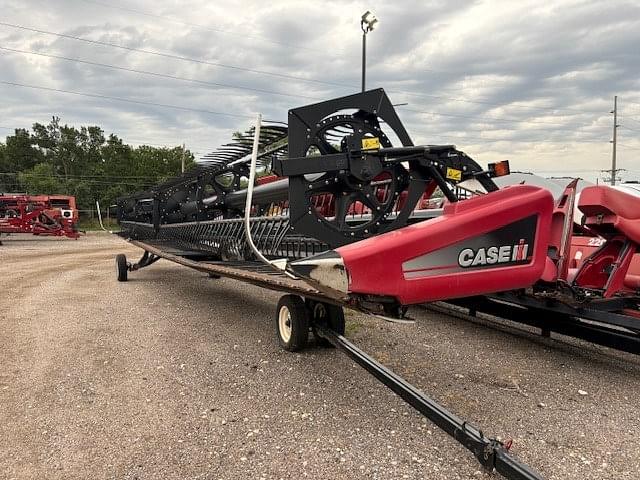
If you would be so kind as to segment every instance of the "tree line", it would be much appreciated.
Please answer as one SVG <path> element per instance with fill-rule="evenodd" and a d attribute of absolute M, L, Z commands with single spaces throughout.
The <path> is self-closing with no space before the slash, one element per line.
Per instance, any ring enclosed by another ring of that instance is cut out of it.
<path fill-rule="evenodd" d="M 93 209 L 96 199 L 102 205 L 110 205 L 117 197 L 136 191 L 144 190 L 157 183 L 180 173 L 184 154 L 187 168 L 194 166 L 194 156 L 189 150 L 184 152 L 181 146 L 170 148 L 164 147 L 160 148 L 146 145 L 133 147 L 114 134 L 105 135 L 104 130 L 98 126 L 82 126 L 78 128 L 60 123 L 59 117 L 53 117 L 49 124 L 34 123 L 31 130 L 16 128 L 13 135 L 8 135 L 4 143 L 0 143 L 0 193 L 16 192 L 32 194 L 51 194 L 72 195 L 76 197 L 79 209 Z"/>

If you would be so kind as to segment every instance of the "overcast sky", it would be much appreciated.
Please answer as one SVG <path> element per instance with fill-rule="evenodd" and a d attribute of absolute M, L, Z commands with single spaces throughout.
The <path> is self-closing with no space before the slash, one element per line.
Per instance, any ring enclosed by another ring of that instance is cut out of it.
<path fill-rule="evenodd" d="M 96 124 L 134 144 L 174 145 L 183 143 L 201 155 L 230 140 L 231 131 L 248 128 L 256 111 L 268 119 L 284 121 L 290 108 L 359 91 L 362 13 L 370 8 L 380 20 L 378 28 L 368 35 L 368 88 L 384 87 L 394 103 L 409 103 L 397 109 L 415 143 L 453 143 L 482 163 L 509 158 L 514 170 L 533 171 L 548 176 L 578 175 L 595 181 L 602 169 L 610 168 L 613 95 L 619 96 L 618 162 L 623 180 L 640 180 L 640 2 L 636 1 L 420 1 L 297 1 L 57 0 L 3 0 L 1 21 L 0 30 L 0 136 L 5 137 L 13 128 L 48 122 L 52 114 L 75 126 Z M 47 90 L 11 85 L 7 82 L 57 90 Z M 58 90 L 94 95 L 81 96 Z M 117 97 L 128 102 L 98 97 Z"/>

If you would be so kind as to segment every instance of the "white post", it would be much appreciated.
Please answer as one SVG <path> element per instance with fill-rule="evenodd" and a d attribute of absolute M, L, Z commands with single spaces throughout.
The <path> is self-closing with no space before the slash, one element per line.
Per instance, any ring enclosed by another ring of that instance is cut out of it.
<path fill-rule="evenodd" d="M 184 173 L 185 171 L 185 162 L 186 148 L 185 143 L 183 143 L 182 148 L 181 168 L 181 172 Z"/>

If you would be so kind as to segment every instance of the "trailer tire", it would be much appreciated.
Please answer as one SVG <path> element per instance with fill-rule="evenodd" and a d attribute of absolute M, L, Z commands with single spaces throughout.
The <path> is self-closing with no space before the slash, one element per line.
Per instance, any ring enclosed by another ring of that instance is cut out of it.
<path fill-rule="evenodd" d="M 309 328 L 309 322 L 308 311 L 302 298 L 295 295 L 288 294 L 281 297 L 277 306 L 275 321 L 276 333 L 279 344 L 283 349 L 292 352 L 302 350 L 306 345 L 308 340 Z"/>
<path fill-rule="evenodd" d="M 323 302 L 319 302 L 306 299 L 306 305 L 308 310 L 311 323 L 311 327 L 317 344 L 321 346 L 330 347 L 334 346 L 317 332 L 315 325 L 319 324 L 329 328 L 340 335 L 344 335 L 346 327 L 344 312 L 342 307 Z"/>
<path fill-rule="evenodd" d="M 128 268 L 126 256 L 123 254 L 118 254 L 115 258 L 117 274 L 117 280 L 120 282 L 126 282 L 128 278 Z"/>

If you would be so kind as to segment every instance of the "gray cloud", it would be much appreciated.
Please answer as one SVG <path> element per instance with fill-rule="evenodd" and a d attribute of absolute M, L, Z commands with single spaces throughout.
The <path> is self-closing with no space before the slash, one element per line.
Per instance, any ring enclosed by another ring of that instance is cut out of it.
<path fill-rule="evenodd" d="M 385 87 L 395 103 L 409 102 L 398 110 L 414 140 L 426 143 L 454 143 L 484 163 L 508 157 L 515 169 L 561 174 L 577 173 L 594 180 L 610 163 L 611 107 L 613 95 L 619 95 L 622 121 L 635 130 L 620 130 L 619 166 L 628 169 L 627 178 L 639 178 L 640 128 L 640 5 L 628 1 L 522 2 L 420 1 L 274 2 L 190 2 L 187 8 L 178 0 L 117 2 L 113 5 L 149 13 L 145 15 L 81 0 L 23 2 L 10 0 L 3 5 L 4 21 L 121 45 L 302 78 L 320 80 L 344 86 L 302 81 L 145 54 L 0 26 L 0 46 L 34 51 L 211 82 L 281 92 L 284 96 L 192 83 L 55 59 L 0 51 L 0 80 L 248 116 L 260 110 L 267 119 L 284 120 L 289 108 L 358 91 L 360 76 L 360 44 L 359 15 L 369 8 L 380 18 L 380 26 L 368 36 L 368 87 Z M 58 114 L 65 123 L 99 125 L 122 136 L 126 141 L 173 145 L 184 141 L 196 151 L 205 150 L 227 142 L 232 131 L 249 127 L 251 119 L 217 115 L 0 85 L 2 126 L 26 126 Z"/>

